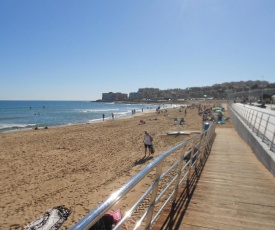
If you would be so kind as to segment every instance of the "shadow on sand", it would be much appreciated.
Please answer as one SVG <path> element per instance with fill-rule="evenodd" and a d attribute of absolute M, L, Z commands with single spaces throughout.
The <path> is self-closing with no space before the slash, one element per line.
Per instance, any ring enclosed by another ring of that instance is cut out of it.
<path fill-rule="evenodd" d="M 144 155 L 144 157 L 140 159 L 135 161 L 133 165 L 133 166 L 140 165 L 145 163 L 149 160 L 153 159 L 153 156 L 151 156 L 145 157 Z"/>

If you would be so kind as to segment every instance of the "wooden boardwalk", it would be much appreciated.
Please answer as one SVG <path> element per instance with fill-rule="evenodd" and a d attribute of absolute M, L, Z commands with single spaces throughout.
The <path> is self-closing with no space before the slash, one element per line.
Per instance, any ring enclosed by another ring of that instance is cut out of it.
<path fill-rule="evenodd" d="M 275 178 L 257 159 L 251 149 L 239 136 L 234 128 L 216 128 L 216 137 L 210 154 L 204 167 L 201 175 L 193 191 L 182 192 L 179 196 L 188 193 L 187 198 L 179 198 L 177 211 L 171 211 L 171 206 L 166 209 L 152 228 L 153 230 L 166 229 L 204 230 L 209 229 L 234 230 L 246 230 L 250 229 L 261 230 L 275 230 Z"/>

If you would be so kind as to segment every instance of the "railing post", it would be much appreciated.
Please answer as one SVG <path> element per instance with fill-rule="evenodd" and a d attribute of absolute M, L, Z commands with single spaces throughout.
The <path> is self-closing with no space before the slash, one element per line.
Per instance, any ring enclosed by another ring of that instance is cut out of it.
<path fill-rule="evenodd" d="M 195 167 L 199 166 L 197 165 L 202 163 L 200 162 L 204 159 L 201 158 L 204 157 L 204 154 L 201 153 L 204 153 L 206 148 L 208 144 L 209 135 L 210 136 L 212 135 L 213 125 L 212 125 L 210 130 L 209 130 L 206 135 L 206 132 L 205 134 L 201 134 L 201 138 L 200 145 L 198 149 L 197 161 Z"/>
<path fill-rule="evenodd" d="M 254 109 L 251 117 L 251 120 L 249 122 L 249 128 L 251 128 L 253 118 L 255 110 L 254 112 Z"/>
<path fill-rule="evenodd" d="M 247 121 L 250 114 L 249 115 L 250 110 L 248 108 L 245 116 L 244 118 L 244 122 L 247 124 L 249 123 Z"/>
<path fill-rule="evenodd" d="M 191 176 L 192 165 L 194 152 L 194 146 L 196 145 L 193 144 L 191 153 L 188 167 L 188 174 L 187 178 L 188 182 L 189 183 Z"/>
<path fill-rule="evenodd" d="M 173 203 L 177 202 L 176 201 L 176 199 L 178 191 L 179 184 L 180 180 L 181 172 L 183 165 L 184 160 L 183 157 L 186 151 L 186 147 L 183 147 L 183 154 L 180 159 L 180 161 L 178 166 L 178 170 L 177 177 L 175 184 L 176 184 L 175 188 L 175 192 L 173 196 Z"/>
<path fill-rule="evenodd" d="M 162 171 L 162 168 L 163 162 L 162 160 L 158 166 L 157 166 L 156 170 L 155 181 L 157 181 L 157 182 L 155 186 L 152 191 L 150 202 L 151 208 L 146 218 L 146 228 L 147 230 L 150 226 L 150 225 L 152 218 L 154 210 L 155 204 L 155 200 L 157 195 L 159 184 L 159 179 L 161 175 Z"/>
<path fill-rule="evenodd" d="M 249 113 L 246 120 L 246 124 L 249 125 L 249 121 L 251 110 L 249 110 Z"/>
<path fill-rule="evenodd" d="M 238 114 L 239 114 L 240 118 L 241 117 L 244 122 L 245 122 L 246 112 L 244 109 L 242 112 L 242 113 L 243 114 L 238 113 L 236 109 L 234 111 Z"/>
<path fill-rule="evenodd" d="M 236 110 L 235 108 L 235 112 L 237 112 L 244 122 L 247 123 L 246 120 L 247 115 L 248 113 L 248 109 L 244 110 L 243 108 L 242 114 L 236 111 Z"/>
<path fill-rule="evenodd" d="M 270 150 L 272 150 L 272 146 L 274 142 L 275 138 L 275 129 L 274 131 L 273 138 L 271 143 L 270 146 Z"/>
<path fill-rule="evenodd" d="M 200 161 L 202 160 L 198 158 L 201 157 L 201 149 L 204 149 L 206 145 L 207 135 L 202 133 L 200 137 L 200 140 L 198 148 L 197 159 L 196 166 L 197 168 L 198 162 L 199 161 Z M 211 127 L 207 133 L 209 135 L 211 131 L 212 129 L 213 131 L 213 125 L 212 123 Z"/>
<path fill-rule="evenodd" d="M 267 120 L 265 129 L 263 135 L 262 141 L 264 142 L 264 138 L 266 134 L 267 127 L 269 122 L 270 115 L 269 115 Z"/>
<path fill-rule="evenodd" d="M 260 129 L 260 128 L 263 116 L 263 113 L 262 113 L 259 125 L 257 133 L 257 137 Z"/>
<path fill-rule="evenodd" d="M 209 148 L 210 142 L 213 137 L 214 133 L 213 135 L 214 132 L 214 128 L 212 131 L 212 132 L 207 135 L 204 149 L 205 153 L 204 154 L 205 159 L 206 158 L 208 153 L 209 153 Z"/>
<path fill-rule="evenodd" d="M 253 133 L 255 128 L 256 130 L 256 127 L 255 127 L 258 115 L 258 111 L 257 110 L 255 121 L 252 129 Z"/>

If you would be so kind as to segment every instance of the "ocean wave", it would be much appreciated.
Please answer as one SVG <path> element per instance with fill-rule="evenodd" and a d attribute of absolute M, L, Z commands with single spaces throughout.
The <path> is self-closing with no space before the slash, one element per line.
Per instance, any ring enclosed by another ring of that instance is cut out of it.
<path fill-rule="evenodd" d="M 85 123 L 91 123 L 95 122 L 102 121 L 102 118 L 98 119 L 95 119 L 89 120 Z M 105 119 L 107 119 L 106 117 Z"/>
<path fill-rule="evenodd" d="M 0 121 L 11 120 L 16 119 L 20 119 L 23 117 L 17 116 L 13 116 L 9 117 L 0 117 Z"/>
<path fill-rule="evenodd" d="M 76 111 L 83 113 L 97 113 L 114 111 L 118 111 L 120 109 L 113 108 L 115 109 L 77 109 Z"/>
<path fill-rule="evenodd" d="M 130 114 L 132 112 L 130 111 L 121 111 L 113 114 L 118 115 L 123 115 Z"/>
<path fill-rule="evenodd" d="M 18 130 L 22 130 L 32 128 L 36 126 L 36 124 L 0 124 L 0 132 L 13 131 Z"/>

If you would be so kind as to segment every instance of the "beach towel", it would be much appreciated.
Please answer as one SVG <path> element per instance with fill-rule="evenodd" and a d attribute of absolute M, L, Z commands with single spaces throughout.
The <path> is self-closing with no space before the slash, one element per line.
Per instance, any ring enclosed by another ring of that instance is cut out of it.
<path fill-rule="evenodd" d="M 23 230 L 56 230 L 60 228 L 62 224 L 66 221 L 68 217 L 71 213 L 71 211 L 63 206 L 57 206 L 53 208 L 44 213 L 44 214 L 22 229 Z"/>

